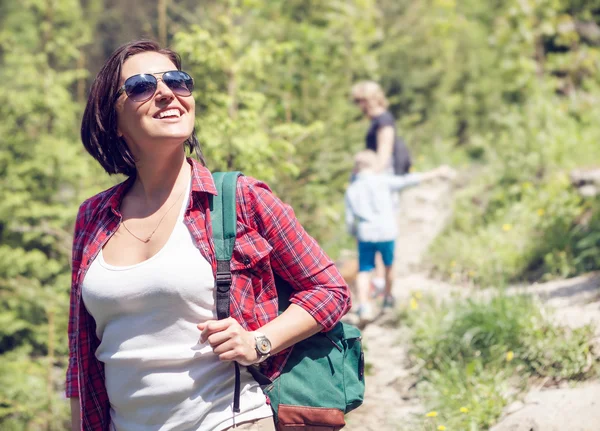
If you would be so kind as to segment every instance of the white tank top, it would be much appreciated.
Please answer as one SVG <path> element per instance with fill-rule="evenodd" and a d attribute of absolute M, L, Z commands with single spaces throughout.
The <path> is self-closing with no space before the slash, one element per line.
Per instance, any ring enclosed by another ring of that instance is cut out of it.
<path fill-rule="evenodd" d="M 96 321 L 96 334 L 101 341 L 95 356 L 105 364 L 105 383 L 111 406 L 112 428 L 117 431 L 220 431 L 237 423 L 267 417 L 273 415 L 260 388 L 246 369 L 242 367 L 240 413 L 234 416 L 232 407 L 234 386 L 234 363 L 220 361 L 207 343 L 199 344 L 200 332 L 196 326 L 200 322 L 216 318 L 214 294 L 214 279 L 211 267 L 194 245 L 190 233 L 182 220 L 188 203 L 184 198 L 184 203 L 173 231 L 165 246 L 150 259 L 132 266 L 113 266 L 106 263 L 101 251 L 90 267 L 82 284 L 82 294 L 85 306 Z"/>

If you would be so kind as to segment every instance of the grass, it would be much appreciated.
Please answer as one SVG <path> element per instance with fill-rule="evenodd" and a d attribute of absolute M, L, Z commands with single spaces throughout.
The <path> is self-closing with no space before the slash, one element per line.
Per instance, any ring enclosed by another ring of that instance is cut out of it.
<path fill-rule="evenodd" d="M 591 326 L 572 330 L 556 325 L 549 320 L 540 305 L 532 297 L 497 294 L 491 298 L 473 298 L 439 304 L 434 298 L 414 299 L 419 306 L 402 311 L 402 318 L 412 330 L 411 359 L 418 367 L 420 380 L 418 390 L 429 411 L 422 424 L 423 429 L 472 430 L 488 429 L 497 419 L 506 405 L 518 397 L 534 379 L 542 378 L 546 381 L 580 380 L 591 377 L 594 373 L 592 349 L 590 342 L 593 332 Z"/>
<path fill-rule="evenodd" d="M 478 285 L 495 286 L 525 279 L 565 277 L 600 268 L 600 237 L 595 234 L 600 226 L 600 199 L 582 199 L 571 186 L 566 175 L 561 173 L 536 184 L 525 181 L 496 188 L 489 184 L 499 180 L 492 178 L 481 178 L 481 184 L 470 186 L 459 193 L 453 219 L 444 233 L 436 239 L 429 253 L 429 260 L 436 272 L 455 282 L 471 281 Z"/>
<path fill-rule="evenodd" d="M 483 152 L 478 165 L 477 175 L 457 195 L 453 218 L 445 230 L 434 242 L 429 253 L 430 263 L 437 272 L 457 282 L 469 281 L 481 286 L 496 286 L 526 279 L 565 277 L 600 269 L 600 196 L 584 198 L 571 182 L 571 171 L 576 168 L 597 168 L 600 164 L 600 153 L 598 143 L 600 128 L 596 119 L 600 113 L 600 107 L 581 104 L 565 105 L 560 97 L 552 103 L 537 93 L 524 104 L 503 114 L 503 120 L 497 129 L 489 130 L 489 136 L 478 137 Z"/>

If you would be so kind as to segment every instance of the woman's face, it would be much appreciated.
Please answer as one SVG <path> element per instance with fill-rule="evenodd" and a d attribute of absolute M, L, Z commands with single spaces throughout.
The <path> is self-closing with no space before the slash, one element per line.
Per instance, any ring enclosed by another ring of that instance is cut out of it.
<path fill-rule="evenodd" d="M 368 115 L 369 111 L 369 104 L 367 99 L 363 97 L 355 97 L 353 101 L 353 102 L 361 111 L 364 115 Z"/>
<path fill-rule="evenodd" d="M 129 58 L 123 63 L 119 86 L 122 86 L 127 78 L 137 74 L 148 73 L 155 75 L 158 80 L 157 88 L 153 96 L 145 102 L 134 102 L 124 92 L 118 99 L 115 106 L 117 114 L 117 133 L 124 138 L 132 152 L 136 154 L 163 149 L 165 145 L 181 145 L 192 133 L 194 125 L 195 103 L 193 95 L 185 96 L 176 95 L 161 79 L 161 73 L 178 69 L 174 63 L 165 55 L 155 52 L 143 52 Z"/>

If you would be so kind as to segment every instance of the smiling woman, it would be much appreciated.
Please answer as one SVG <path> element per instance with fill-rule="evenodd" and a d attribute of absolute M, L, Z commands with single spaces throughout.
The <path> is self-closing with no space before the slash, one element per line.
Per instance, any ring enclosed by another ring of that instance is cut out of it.
<path fill-rule="evenodd" d="M 215 305 L 216 258 L 210 221 L 210 201 L 217 192 L 210 172 L 205 166 L 194 131 L 195 102 L 193 96 L 193 79 L 182 70 L 179 55 L 148 40 L 126 44 L 113 53 L 94 81 L 83 117 L 81 135 L 84 146 L 109 174 L 125 174 L 128 180 L 85 201 L 80 207 L 74 235 L 69 336 L 70 355 L 65 392 L 71 398 L 73 431 L 157 431 L 162 430 L 221 431 L 229 428 L 274 430 L 271 407 L 246 366 L 256 365 L 266 377 L 275 378 L 282 372 L 291 346 L 317 332 L 331 329 L 350 307 L 348 289 L 333 263 L 298 223 L 291 208 L 280 201 L 263 182 L 241 176 L 237 189 L 237 236 L 231 265 L 230 318 L 217 320 Z M 280 315 L 274 273 L 292 285 L 291 305 Z M 186 156 L 186 150 L 198 153 L 200 162 Z"/>
<path fill-rule="evenodd" d="M 128 145 L 127 139 L 120 130 L 124 123 L 129 123 L 127 111 L 136 111 L 145 106 L 148 110 L 147 102 L 157 93 L 163 94 L 165 86 L 174 98 L 173 103 L 163 97 L 160 102 L 151 107 L 157 115 L 161 109 L 176 109 L 185 120 L 179 123 L 180 127 L 179 134 L 184 137 L 184 144 L 188 150 L 197 154 L 199 159 L 203 160 L 198 142 L 193 131 L 195 102 L 191 94 L 193 87 L 193 79 L 186 73 L 181 71 L 181 60 L 178 54 L 168 49 L 162 49 L 152 41 L 140 41 L 124 46 L 117 50 L 106 63 L 99 73 L 91 88 L 89 99 L 83 116 L 81 132 L 82 142 L 89 153 L 98 160 L 105 170 L 111 174 L 120 173 L 130 176 L 135 173 L 136 165 L 134 155 Z M 138 112 L 140 122 L 142 119 L 142 112 Z"/>

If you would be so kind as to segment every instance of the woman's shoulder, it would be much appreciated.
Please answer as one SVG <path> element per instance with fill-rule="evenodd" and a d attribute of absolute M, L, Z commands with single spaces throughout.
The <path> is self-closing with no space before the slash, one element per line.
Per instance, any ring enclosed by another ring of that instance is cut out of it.
<path fill-rule="evenodd" d="M 291 206 L 282 201 L 271 189 L 269 185 L 263 181 L 249 176 L 240 176 L 237 183 L 236 197 L 237 201 L 238 217 L 247 221 L 253 220 L 255 223 L 259 221 L 270 220 L 289 215 L 294 213 Z"/>
<path fill-rule="evenodd" d="M 125 191 L 127 190 L 130 181 L 129 179 L 96 194 L 83 201 L 80 206 L 77 217 L 77 226 L 82 222 L 90 220 L 103 210 L 111 207 L 118 208 L 120 200 Z"/>
<path fill-rule="evenodd" d="M 385 111 L 385 112 L 381 114 L 377 117 L 376 118 L 377 123 L 381 126 L 394 125 L 395 123 L 395 119 L 393 115 L 388 111 Z"/>
<path fill-rule="evenodd" d="M 262 191 L 266 191 L 272 194 L 272 191 L 268 184 L 263 181 L 250 176 L 242 175 L 238 178 L 237 187 L 238 198 L 240 194 L 245 195 L 261 193 Z"/>

